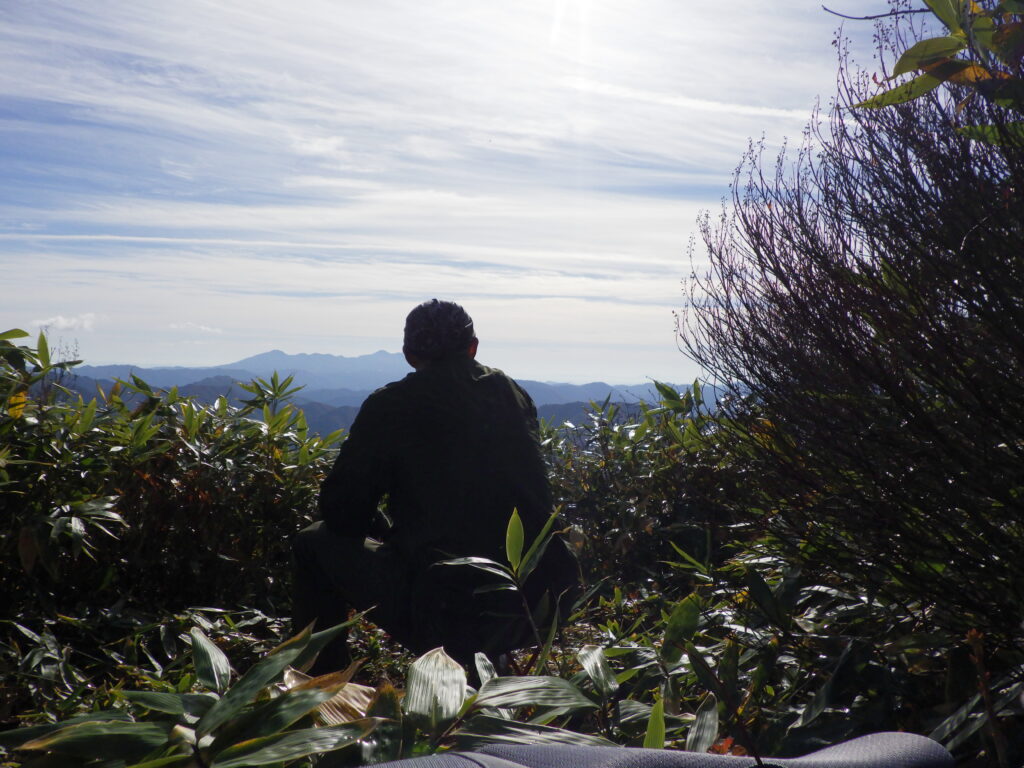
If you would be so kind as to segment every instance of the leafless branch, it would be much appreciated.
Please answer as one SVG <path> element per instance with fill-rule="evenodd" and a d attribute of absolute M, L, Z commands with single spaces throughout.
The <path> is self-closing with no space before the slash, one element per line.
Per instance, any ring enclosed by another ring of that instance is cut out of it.
<path fill-rule="evenodd" d="M 831 14 L 845 19 L 856 20 L 875 20 L 879 19 L 913 14 L 926 13 L 932 12 L 926 8 L 891 11 L 887 13 L 863 16 L 853 16 L 840 13 L 822 5 L 823 10 Z"/>

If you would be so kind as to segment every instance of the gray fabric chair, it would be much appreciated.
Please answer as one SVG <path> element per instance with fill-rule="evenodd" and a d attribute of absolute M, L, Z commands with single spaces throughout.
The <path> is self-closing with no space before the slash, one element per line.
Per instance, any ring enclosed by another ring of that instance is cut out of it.
<path fill-rule="evenodd" d="M 474 753 L 448 753 L 380 764 L 377 768 L 754 768 L 757 764 L 754 758 L 650 749 L 559 745 L 492 745 Z M 916 734 L 888 732 L 864 736 L 796 758 L 762 758 L 764 768 L 952 768 L 954 761 L 949 752 L 935 741 Z"/>

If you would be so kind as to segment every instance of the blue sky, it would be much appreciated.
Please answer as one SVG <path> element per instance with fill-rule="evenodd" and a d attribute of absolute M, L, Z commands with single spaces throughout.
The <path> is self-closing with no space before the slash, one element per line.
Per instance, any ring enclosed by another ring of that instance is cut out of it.
<path fill-rule="evenodd" d="M 686 382 L 698 373 L 676 348 L 674 311 L 684 306 L 682 281 L 691 271 L 687 247 L 700 209 L 717 210 L 749 138 L 798 140 L 818 96 L 826 104 L 834 89 L 836 63 L 832 40 L 839 20 L 804 0 L 700 4 L 676 0 L 410 1 L 375 0 L 205 1 L 5 0 L 0 6 L 0 261 L 3 270 L 0 327 L 49 328 L 51 341 L 63 340 L 91 363 L 213 365 L 272 349 L 352 355 L 399 349 L 403 316 L 416 302 L 435 296 L 462 302 L 477 321 L 481 359 L 523 379 L 632 383 L 654 378 Z M 847 23 L 857 58 L 871 63 L 870 26 Z M 835 10 L 862 13 L 885 10 L 884 0 L 833 0 Z"/>

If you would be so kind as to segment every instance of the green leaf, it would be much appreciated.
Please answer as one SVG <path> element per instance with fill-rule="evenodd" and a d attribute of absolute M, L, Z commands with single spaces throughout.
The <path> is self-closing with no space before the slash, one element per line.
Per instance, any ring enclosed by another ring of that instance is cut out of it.
<path fill-rule="evenodd" d="M 967 41 L 961 37 L 951 36 L 943 36 L 919 41 L 902 54 L 893 71 L 892 76 L 895 77 L 916 70 L 921 69 L 940 60 L 950 58 L 960 51 L 967 47 Z"/>
<path fill-rule="evenodd" d="M 126 768 L 168 768 L 171 766 L 195 766 L 195 757 L 191 754 L 178 754 L 134 764 Z"/>
<path fill-rule="evenodd" d="M 853 643 L 849 640 L 843 649 L 832 673 L 822 687 L 805 707 L 794 727 L 805 727 L 814 720 L 827 708 L 832 704 L 834 689 L 834 682 L 849 658 Z"/>
<path fill-rule="evenodd" d="M 354 743 L 369 734 L 377 725 L 377 719 L 369 718 L 339 726 L 304 729 L 248 741 L 234 746 L 216 755 L 211 765 L 215 768 L 244 768 L 250 766 L 271 765 L 339 749 Z"/>
<path fill-rule="evenodd" d="M 745 579 L 749 589 L 750 596 L 771 623 L 785 631 L 789 630 L 791 619 L 779 603 L 770 587 L 756 570 L 752 568 L 746 568 L 744 572 Z"/>
<path fill-rule="evenodd" d="M 193 641 L 192 648 L 197 677 L 201 684 L 219 693 L 226 692 L 230 678 L 230 663 L 226 655 L 199 628 L 195 627 L 190 632 Z"/>
<path fill-rule="evenodd" d="M 140 691 L 124 691 L 122 694 L 126 699 L 147 709 L 175 715 L 187 715 L 195 717 L 200 717 L 219 700 L 215 695 L 205 693 L 187 694 Z"/>
<path fill-rule="evenodd" d="M 709 566 L 705 563 L 702 563 L 683 550 L 673 542 L 670 541 L 669 543 L 676 553 L 680 555 L 693 569 L 702 574 L 707 574 L 709 570 Z"/>
<path fill-rule="evenodd" d="M 481 686 L 473 708 L 534 706 L 542 707 L 580 709 L 597 707 L 597 705 L 570 682 L 561 678 L 546 676 L 523 676 L 519 677 L 499 677 L 488 681 Z"/>
<path fill-rule="evenodd" d="M 665 745 L 666 729 L 664 707 L 664 698 L 658 698 L 652 708 L 651 711 L 643 744 L 643 748 L 654 749 L 663 749 Z"/>
<path fill-rule="evenodd" d="M 981 694 L 975 694 L 962 705 L 952 714 L 940 723 L 928 736 L 935 741 L 944 742 L 948 737 L 959 729 L 970 717 L 973 711 L 981 701 Z"/>
<path fill-rule="evenodd" d="M 987 13 L 976 13 L 971 15 L 970 28 L 970 37 L 973 45 L 977 47 L 992 51 L 994 38 L 997 28 L 992 16 Z"/>
<path fill-rule="evenodd" d="M 12 339 L 23 338 L 29 336 L 29 333 L 21 329 L 14 328 L 0 333 L 0 341 L 6 341 Z"/>
<path fill-rule="evenodd" d="M 459 566 L 470 566 L 486 572 L 494 574 L 514 583 L 514 577 L 509 571 L 507 567 L 487 558 L 477 557 L 464 557 L 436 562 L 434 565 Z"/>
<path fill-rule="evenodd" d="M 525 582 L 543 556 L 551 540 L 551 531 L 558 517 L 558 511 L 551 513 L 542 529 L 529 547 L 517 572 L 521 583 Z"/>
<path fill-rule="evenodd" d="M 684 643 L 691 641 L 697 630 L 700 620 L 702 602 L 697 592 L 693 592 L 675 606 L 667 621 L 660 653 L 661 657 L 670 664 L 678 662 L 682 655 Z"/>
<path fill-rule="evenodd" d="M 489 744 L 568 744 L 582 746 L 616 747 L 617 745 L 602 738 L 544 725 L 514 721 L 483 714 L 477 714 L 466 722 L 454 735 L 455 749 L 462 751 L 472 751 Z"/>
<path fill-rule="evenodd" d="M 525 536 L 522 521 L 518 513 L 517 509 L 514 509 L 508 523 L 506 533 L 506 557 L 513 571 L 517 572 L 521 561 L 521 557 L 523 549 Z"/>
<path fill-rule="evenodd" d="M 702 702 L 696 713 L 695 719 L 688 733 L 685 747 L 686 751 L 703 753 L 707 752 L 717 739 L 719 727 L 718 704 L 716 697 L 713 693 L 709 693 Z"/>
<path fill-rule="evenodd" d="M 34 739 L 38 739 L 52 732 L 77 724 L 85 722 L 132 722 L 130 717 L 124 712 L 117 710 L 104 710 L 71 717 L 61 722 L 34 726 L 22 727 L 0 732 L 0 746 L 10 749 L 18 748 L 21 744 Z"/>
<path fill-rule="evenodd" d="M 880 108 L 910 101 L 938 87 L 944 80 L 928 74 L 922 74 L 901 85 L 881 93 L 854 105 L 855 108 Z"/>
<path fill-rule="evenodd" d="M 479 679 L 482 684 L 498 676 L 495 668 L 489 658 L 484 653 L 478 652 L 474 655 L 475 665 Z"/>
<path fill-rule="evenodd" d="M 925 4 L 930 8 L 935 16 L 951 31 L 955 33 L 963 31 L 960 21 L 961 16 L 962 4 L 962 0 L 925 0 Z"/>
<path fill-rule="evenodd" d="M 45 333 L 40 332 L 37 342 L 37 354 L 39 362 L 41 368 L 45 369 L 50 367 L 50 353 Z"/>
<path fill-rule="evenodd" d="M 1024 143 L 1024 122 L 1012 122 L 999 126 L 993 125 L 966 126 L 957 128 L 957 132 L 970 138 L 992 145 L 1016 145 Z"/>
<path fill-rule="evenodd" d="M 135 388 L 144 393 L 150 396 L 154 396 L 154 392 L 148 383 L 133 373 L 131 375 L 132 382 Z"/>
<path fill-rule="evenodd" d="M 404 710 L 406 715 L 428 724 L 430 733 L 436 732 L 440 726 L 453 720 L 459 713 L 466 695 L 467 680 L 465 670 L 440 648 L 436 648 L 419 657 L 410 667 L 407 676 Z"/>
<path fill-rule="evenodd" d="M 679 393 L 671 386 L 665 383 L 655 380 L 653 383 L 662 400 L 681 402 Z"/>
<path fill-rule="evenodd" d="M 605 698 L 609 697 L 618 690 L 619 684 L 612 669 L 608 663 L 602 647 L 594 645 L 584 645 L 578 653 L 577 657 L 599 693 Z"/>
<path fill-rule="evenodd" d="M 310 640 L 310 631 L 308 627 L 297 635 L 277 647 L 250 669 L 199 721 L 196 726 L 196 734 L 199 739 L 208 734 L 238 714 L 269 684 L 277 680 L 283 672 L 306 648 Z"/>
<path fill-rule="evenodd" d="M 290 664 L 298 669 L 304 669 L 311 663 L 324 647 L 336 637 L 343 633 L 351 626 L 359 622 L 368 611 L 364 611 L 355 615 L 350 619 L 339 624 L 314 633 L 309 638 L 308 643 L 298 656 Z M 307 629 L 311 630 L 312 624 Z"/>
<path fill-rule="evenodd" d="M 615 703 L 616 719 L 619 724 L 626 724 L 644 722 L 649 722 L 653 707 L 652 705 L 647 704 L 630 699 L 623 699 Z M 688 718 L 692 719 L 692 715 Z"/>
<path fill-rule="evenodd" d="M 345 684 L 341 684 L 325 689 L 313 688 L 286 692 L 264 704 L 243 714 L 224 727 L 211 746 L 211 753 L 216 754 L 234 744 L 274 735 L 285 730 L 301 718 L 314 710 L 321 704 L 331 699 Z"/>
<path fill-rule="evenodd" d="M 1011 67 L 1020 63 L 1024 53 L 1024 21 L 1005 23 L 995 30 L 988 45 L 1003 62 Z"/>
<path fill-rule="evenodd" d="M 23 743 L 18 749 L 32 751 L 44 751 L 90 759 L 137 761 L 167 742 L 170 725 L 156 723 L 115 721 L 111 722 L 85 722 L 64 727 L 40 738 Z"/>
<path fill-rule="evenodd" d="M 698 649 L 690 641 L 684 644 L 689 662 L 696 676 L 703 686 L 719 698 L 726 699 L 726 694 L 721 683 Z"/>
<path fill-rule="evenodd" d="M 537 656 L 536 663 L 533 670 L 533 675 L 539 675 L 545 670 L 545 666 L 551 654 L 551 650 L 556 636 L 559 624 L 557 605 L 554 610 L 554 614 L 550 616 L 550 622 L 548 626 L 548 634 Z M 542 624 L 537 616 L 547 616 L 551 602 L 549 593 L 545 593 L 540 601 L 540 605 L 533 610 L 533 614 L 536 624 Z"/>
<path fill-rule="evenodd" d="M 731 636 L 726 641 L 725 649 L 720 658 L 717 669 L 717 675 L 725 690 L 733 693 L 726 701 L 737 701 L 739 652 L 739 643 Z"/>
<path fill-rule="evenodd" d="M 80 414 L 72 430 L 74 434 L 81 435 L 88 431 L 92 425 L 94 421 L 97 408 L 97 402 L 94 397 Z"/>
<path fill-rule="evenodd" d="M 981 716 L 971 721 L 954 737 L 945 744 L 946 748 L 951 751 L 957 748 L 971 737 L 978 730 L 988 722 L 989 716 L 987 712 Z M 992 708 L 992 713 L 997 715 L 1009 705 L 1019 699 L 1024 683 L 1017 683 L 1004 693 L 1002 697 L 994 702 Z"/>

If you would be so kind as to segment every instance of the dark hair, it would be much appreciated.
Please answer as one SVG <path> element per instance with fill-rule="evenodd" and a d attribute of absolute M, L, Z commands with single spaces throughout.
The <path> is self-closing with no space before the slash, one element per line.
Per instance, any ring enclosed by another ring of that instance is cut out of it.
<path fill-rule="evenodd" d="M 436 298 L 416 306 L 408 315 L 405 323 L 403 352 L 428 360 L 438 360 L 458 356 L 465 353 L 475 338 L 475 334 L 472 319 L 461 306 L 453 302 L 437 300 Z"/>

